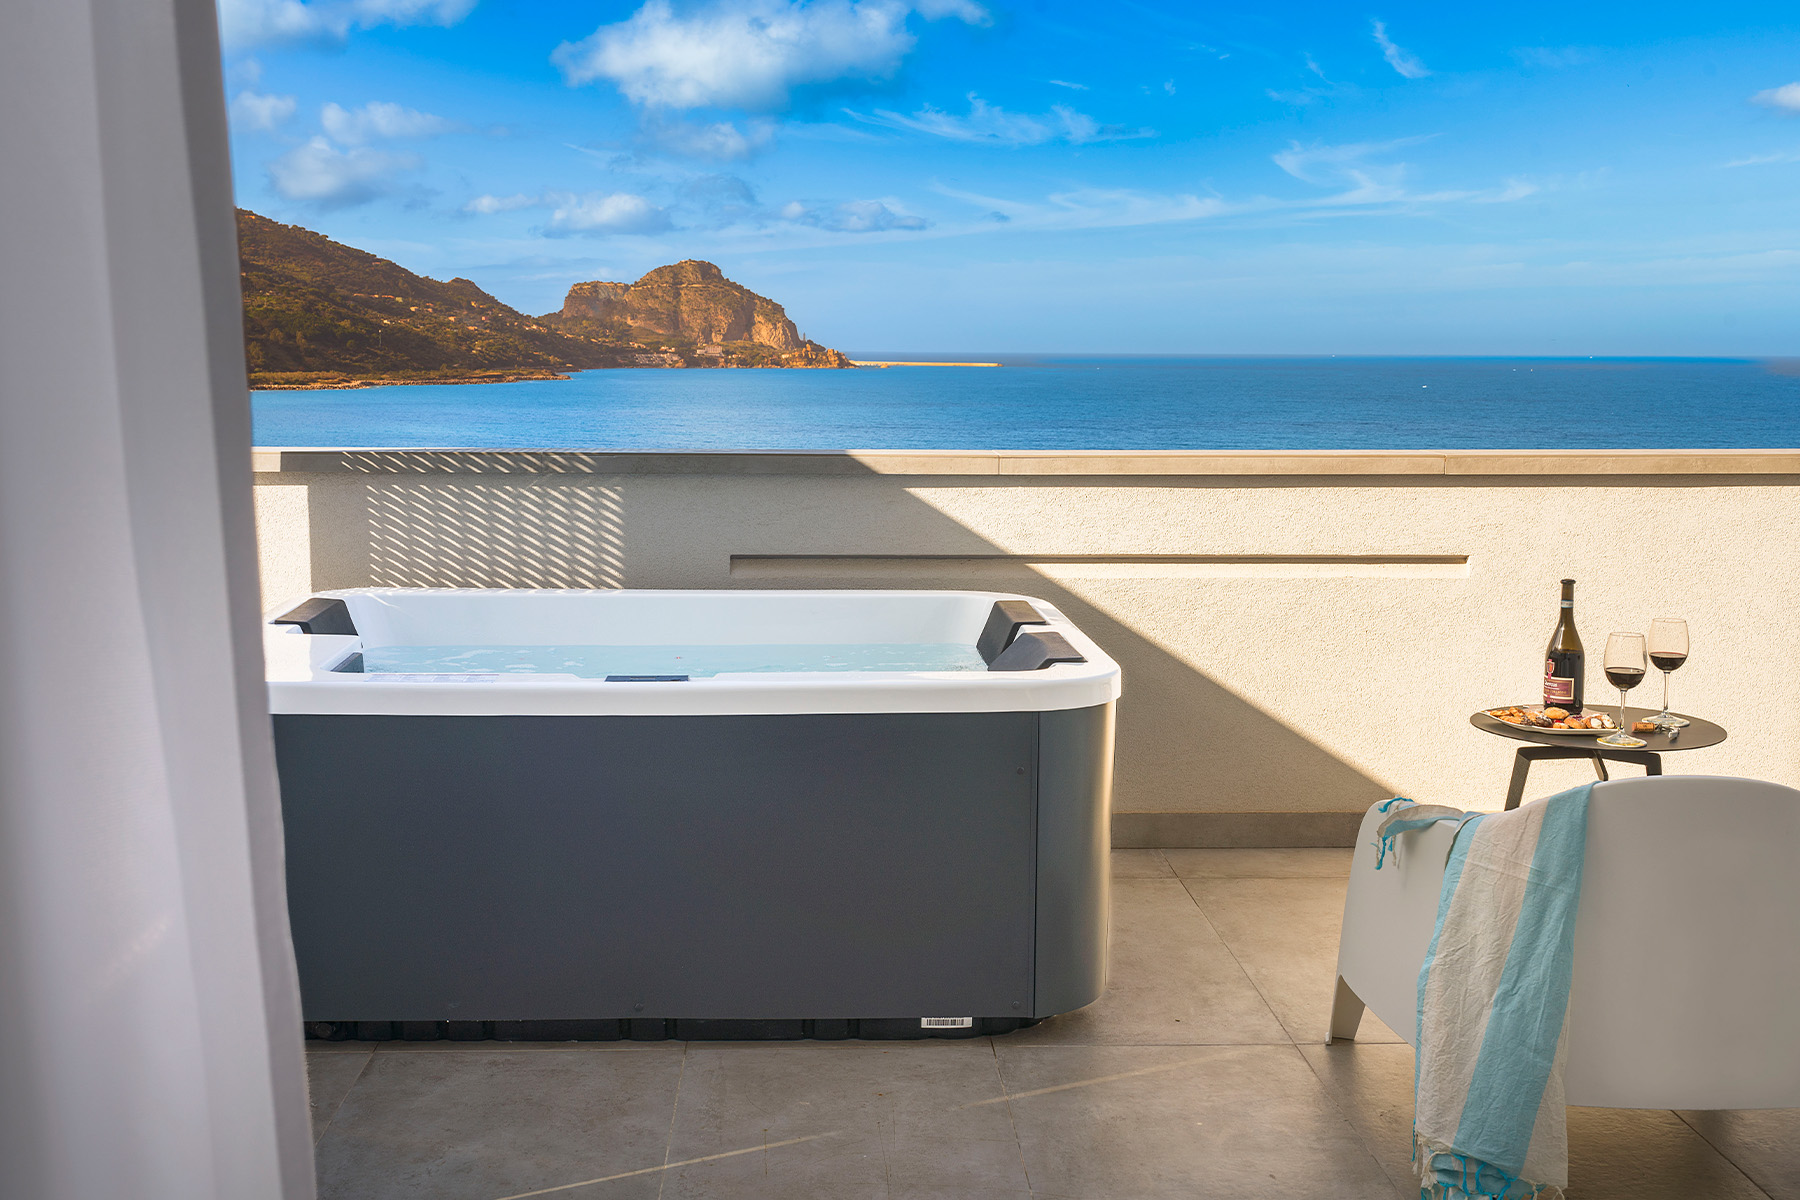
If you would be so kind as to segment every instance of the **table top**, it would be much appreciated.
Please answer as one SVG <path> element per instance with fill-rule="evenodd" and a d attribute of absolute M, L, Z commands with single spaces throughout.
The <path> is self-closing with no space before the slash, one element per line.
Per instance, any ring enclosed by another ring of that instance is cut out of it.
<path fill-rule="evenodd" d="M 1645 746 L 1629 749 L 1630 753 L 1657 753 L 1699 749 L 1716 745 L 1726 740 L 1727 733 L 1721 726 L 1689 715 L 1676 713 L 1692 722 L 1689 726 L 1677 730 L 1674 742 L 1665 732 L 1631 734 L 1645 742 Z M 1470 721 L 1475 728 L 1497 735 L 1533 744 L 1565 747 L 1574 750 L 1618 751 L 1623 749 L 1593 745 L 1601 735 L 1548 734 L 1509 724 L 1480 711 L 1472 715 Z M 1626 708 L 1627 722 L 1643 721 L 1656 714 L 1660 709 Z M 1590 711 L 1597 707 L 1617 719 L 1617 706 L 1589 706 L 1585 711 Z"/>

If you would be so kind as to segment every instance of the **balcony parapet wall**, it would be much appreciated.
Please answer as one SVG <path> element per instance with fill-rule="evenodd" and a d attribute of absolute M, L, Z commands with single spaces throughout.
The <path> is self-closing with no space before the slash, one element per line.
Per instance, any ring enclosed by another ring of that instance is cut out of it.
<path fill-rule="evenodd" d="M 1535 699 L 1560 577 L 1577 578 L 1577 619 L 1589 652 L 1588 702 L 1616 702 L 1599 668 L 1607 631 L 1646 628 L 1652 616 L 1684 616 L 1693 628 L 1694 658 L 1674 678 L 1675 707 L 1721 721 L 1734 735 L 1721 747 L 1665 757 L 1666 771 L 1745 775 L 1800 786 L 1800 621 L 1800 450 L 1195 452 L 1183 451 L 482 451 L 375 449 L 262 449 L 255 452 L 264 595 L 270 609 L 314 589 L 351 586 L 974 588 L 1040 595 L 1063 608 L 1123 664 L 1126 693 L 1120 709 L 1114 840 L 1135 845 L 1347 844 L 1367 803 L 1396 793 L 1478 809 L 1501 803 L 1514 747 L 1467 726 L 1475 708 Z M 1593 776 L 1580 762 L 1536 765 L 1527 795 L 1542 795 Z M 1655 673 L 1633 705 L 1661 700 Z"/>
<path fill-rule="evenodd" d="M 254 451 L 254 471 L 282 473 L 591 475 L 598 474 L 816 475 L 1173 476 L 1441 476 L 1800 476 L 1800 450 L 1359 451 L 976 451 L 972 450 L 718 451 L 619 451 L 368 449 L 258 449 Z"/>

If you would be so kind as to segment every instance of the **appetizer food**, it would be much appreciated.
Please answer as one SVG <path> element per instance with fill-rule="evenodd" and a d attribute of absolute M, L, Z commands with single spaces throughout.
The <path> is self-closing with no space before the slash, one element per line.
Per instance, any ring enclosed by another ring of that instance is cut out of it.
<path fill-rule="evenodd" d="M 1617 725 L 1613 718 L 1599 711 L 1581 715 L 1572 715 L 1562 708 L 1537 706 L 1511 706 L 1487 711 L 1488 715 L 1507 723 L 1523 727 L 1563 730 L 1587 729 L 1602 730 L 1616 729 Z"/>

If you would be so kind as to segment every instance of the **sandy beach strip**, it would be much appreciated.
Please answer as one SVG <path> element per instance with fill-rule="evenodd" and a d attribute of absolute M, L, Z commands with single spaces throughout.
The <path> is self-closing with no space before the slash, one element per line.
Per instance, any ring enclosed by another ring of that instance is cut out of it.
<path fill-rule="evenodd" d="M 932 361 L 877 361 L 851 360 L 856 367 L 999 367 L 1003 364 L 996 362 L 954 362 Z"/>

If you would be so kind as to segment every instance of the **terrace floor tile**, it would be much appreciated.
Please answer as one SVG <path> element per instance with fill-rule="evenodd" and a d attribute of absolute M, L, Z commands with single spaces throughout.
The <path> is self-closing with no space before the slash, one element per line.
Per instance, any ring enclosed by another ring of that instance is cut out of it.
<path fill-rule="evenodd" d="M 1796 1112 L 1689 1114 L 1691 1121 L 1664 1110 L 1633 1110 L 1572 1107 L 1568 1109 L 1570 1200 L 1758 1200 L 1765 1195 L 1784 1200 L 1796 1193 L 1769 1186 L 1786 1170 L 1790 1180 L 1795 1169 L 1791 1158 L 1782 1159 L 1782 1124 L 1790 1135 L 1800 1123 Z M 1299 1048 L 1395 1183 L 1417 1188 L 1410 1161 L 1414 1053 L 1408 1045 L 1342 1043 Z M 1716 1116 L 1718 1137 L 1737 1152 L 1728 1158 L 1695 1129 Z M 1758 1131 L 1756 1121 L 1740 1122 L 1743 1117 L 1775 1117 Z M 1756 1176 L 1757 1165 L 1769 1172 L 1768 1182 Z M 1768 1141 L 1753 1149 L 1759 1131 Z"/>
<path fill-rule="evenodd" d="M 1344 1043 L 1301 1045 L 1299 1050 L 1395 1185 L 1409 1196 L 1417 1196 L 1418 1184 L 1411 1163 L 1411 1132 L 1413 1113 L 1414 1052 L 1407 1043 Z"/>
<path fill-rule="evenodd" d="M 1248 848 L 1244 849 L 1174 848 L 1161 851 L 1175 875 L 1184 878 L 1242 877 L 1347 879 L 1353 854 L 1350 849 L 1328 848 Z"/>
<path fill-rule="evenodd" d="M 1101 1200 L 1157 1200 L 1185 1196 L 1288 1199 L 1303 1196 L 1392 1200 L 1402 1195 L 1293 1046 L 1134 1047 L 1130 1046 L 1023 1046 L 995 1039 L 1033 1193 Z"/>
<path fill-rule="evenodd" d="M 352 1048 L 323 1051 L 309 1049 L 305 1057 L 308 1080 L 309 1104 L 315 1146 L 323 1135 L 343 1101 L 372 1058 L 373 1046 L 359 1044 Z"/>
<path fill-rule="evenodd" d="M 1570 1196 L 1575 1200 L 1763 1200 L 1765 1193 L 1740 1169 L 1675 1114 L 1665 1110 L 1608 1109 L 1570 1107 L 1568 1114 Z"/>
<path fill-rule="evenodd" d="M 1347 882 L 1344 878 L 1283 877 L 1189 877 L 1181 880 L 1295 1043 L 1324 1043 L 1335 989 L 1338 940 Z M 1356 1039 L 1363 1042 L 1402 1040 L 1371 1012 L 1365 1012 Z"/>
<path fill-rule="evenodd" d="M 1137 1044 L 1285 1043 L 1288 1039 L 1276 1017 L 1179 880 L 1171 879 L 1118 879 L 1113 886 L 1111 962 L 1106 993 L 1093 1004 L 1007 1037 L 1028 1044 Z"/>
<path fill-rule="evenodd" d="M 666 1200 L 798 1200 L 865 1196 L 1019 1194 L 1029 1192 L 991 1041 L 985 1039 L 820 1046 L 804 1043 L 719 1048 L 695 1042 L 688 1055 L 668 1153 L 672 1165 L 661 1193 Z"/>
<path fill-rule="evenodd" d="M 1692 1112 L 1679 1112 L 1682 1120 L 1746 1173 L 1772 1200 L 1800 1200 L 1800 1109 Z"/>
<path fill-rule="evenodd" d="M 1111 866 L 1112 876 L 1115 880 L 1149 878 L 1172 878 L 1175 874 L 1161 849 L 1116 849 L 1111 852 Z"/>
<path fill-rule="evenodd" d="M 655 1197 L 684 1056 L 657 1048 L 625 1053 L 521 1053 L 500 1049 L 463 1053 L 375 1053 L 318 1144 L 320 1200 L 493 1200 L 584 1180 L 609 1180 L 580 1190 L 580 1200 Z"/>

